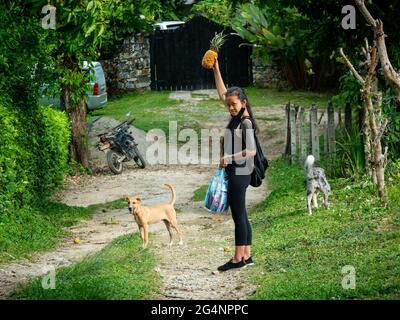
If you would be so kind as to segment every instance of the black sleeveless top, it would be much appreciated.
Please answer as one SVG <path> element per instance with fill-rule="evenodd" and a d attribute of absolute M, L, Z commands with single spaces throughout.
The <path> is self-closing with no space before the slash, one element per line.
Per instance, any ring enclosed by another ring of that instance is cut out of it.
<path fill-rule="evenodd" d="M 222 155 L 224 155 L 226 149 L 228 154 L 234 154 L 239 152 L 243 152 L 247 149 L 252 150 L 256 149 L 254 134 L 254 127 L 252 119 L 249 117 L 242 118 L 243 113 L 246 108 L 242 108 L 238 115 L 232 117 L 230 121 L 227 126 L 224 137 L 223 141 L 222 150 Z M 228 163 L 228 166 L 241 167 L 246 166 L 246 159 L 242 159 L 237 161 L 232 160 L 232 163 Z M 241 137 L 236 134 L 236 129 L 240 129 L 241 133 Z M 246 121 L 247 118 L 250 121 Z"/>

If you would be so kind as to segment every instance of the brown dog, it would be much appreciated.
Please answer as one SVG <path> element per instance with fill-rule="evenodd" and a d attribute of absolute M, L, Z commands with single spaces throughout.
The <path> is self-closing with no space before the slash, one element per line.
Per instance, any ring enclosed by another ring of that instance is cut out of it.
<path fill-rule="evenodd" d="M 170 236 L 170 240 L 169 245 L 172 245 L 173 239 L 171 227 L 175 229 L 179 236 L 180 240 L 179 244 L 183 244 L 182 234 L 178 226 L 176 217 L 176 213 L 174 206 L 176 198 L 176 194 L 175 189 L 172 184 L 166 182 L 165 186 L 172 190 L 172 199 L 170 203 L 166 204 L 162 204 L 149 206 L 145 206 L 141 204 L 141 196 L 127 196 L 126 201 L 128 202 L 128 206 L 129 212 L 133 215 L 138 226 L 140 230 L 140 233 L 143 244 L 143 248 L 146 248 L 148 241 L 148 229 L 150 224 L 158 223 L 162 220 L 165 224 Z"/>

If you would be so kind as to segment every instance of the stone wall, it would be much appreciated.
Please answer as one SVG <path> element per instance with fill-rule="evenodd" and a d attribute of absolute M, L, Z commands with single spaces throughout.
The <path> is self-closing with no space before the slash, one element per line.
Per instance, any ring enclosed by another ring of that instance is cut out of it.
<path fill-rule="evenodd" d="M 253 58 L 253 84 L 258 87 L 265 88 L 281 88 L 285 86 L 286 82 L 281 72 L 273 62 L 271 62 L 265 65 L 257 58 Z"/>
<path fill-rule="evenodd" d="M 141 89 L 150 89 L 151 78 L 150 63 L 150 51 L 149 34 L 139 33 L 125 39 L 120 49 L 112 59 L 100 61 L 106 74 L 107 90 L 110 95 L 120 92 Z"/>

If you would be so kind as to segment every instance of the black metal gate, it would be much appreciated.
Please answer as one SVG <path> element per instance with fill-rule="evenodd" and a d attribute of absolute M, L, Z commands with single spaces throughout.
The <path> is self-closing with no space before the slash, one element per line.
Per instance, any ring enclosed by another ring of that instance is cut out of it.
<path fill-rule="evenodd" d="M 204 54 L 209 48 L 211 39 L 215 33 L 223 30 L 223 27 L 201 17 L 195 17 L 180 28 L 172 30 L 157 30 L 150 36 L 151 70 L 151 86 L 152 90 L 187 90 L 208 89 L 215 88 L 214 78 L 212 70 L 204 69 L 201 65 L 201 61 Z M 241 46 L 239 49 L 239 44 L 244 42 L 241 38 L 235 35 L 228 35 L 227 41 L 219 52 L 219 63 L 222 76 L 227 86 L 238 86 L 245 87 L 252 84 L 252 65 L 250 56 L 251 52 L 251 48 L 247 46 Z M 225 30 L 224 34 L 230 34 L 233 30 Z"/>

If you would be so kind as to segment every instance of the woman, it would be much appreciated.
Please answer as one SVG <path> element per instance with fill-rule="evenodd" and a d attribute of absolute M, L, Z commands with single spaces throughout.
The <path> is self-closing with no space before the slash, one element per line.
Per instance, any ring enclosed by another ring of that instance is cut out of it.
<path fill-rule="evenodd" d="M 228 177 L 228 200 L 235 226 L 235 254 L 233 258 L 226 263 L 217 268 L 220 272 L 235 268 L 240 268 L 254 263 L 251 254 L 252 230 L 247 216 L 245 200 L 246 190 L 250 183 L 252 158 L 256 155 L 256 150 L 254 136 L 254 132 L 257 128 L 250 105 L 244 91 L 238 87 L 233 87 L 226 89 L 219 68 L 218 59 L 213 68 L 217 91 L 220 98 L 227 108 L 231 115 L 231 119 L 228 125 L 224 139 L 224 155 L 221 159 L 220 163 L 220 167 L 224 167 Z"/>

